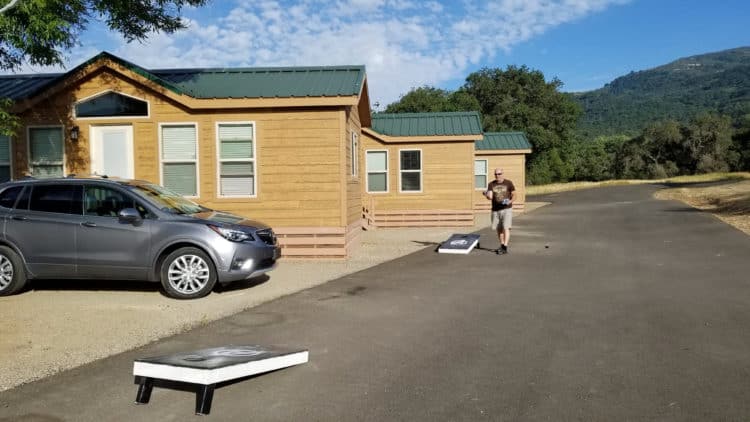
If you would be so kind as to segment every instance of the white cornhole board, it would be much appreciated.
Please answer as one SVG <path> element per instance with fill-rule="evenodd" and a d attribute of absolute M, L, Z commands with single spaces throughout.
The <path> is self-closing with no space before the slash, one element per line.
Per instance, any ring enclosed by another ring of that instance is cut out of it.
<path fill-rule="evenodd" d="M 134 360 L 133 373 L 134 377 L 141 377 L 139 390 L 136 403 L 141 404 L 148 403 L 154 380 L 167 380 L 197 384 L 201 386 L 196 399 L 196 414 L 209 414 L 214 386 L 218 383 L 276 370 L 308 362 L 308 350 L 302 350 L 254 345 L 244 346 L 231 345 L 168 355 L 143 358 Z"/>
<path fill-rule="evenodd" d="M 453 234 L 450 238 L 441 244 L 438 249 L 438 253 L 465 254 L 470 253 L 478 244 L 480 237 L 478 234 Z"/>

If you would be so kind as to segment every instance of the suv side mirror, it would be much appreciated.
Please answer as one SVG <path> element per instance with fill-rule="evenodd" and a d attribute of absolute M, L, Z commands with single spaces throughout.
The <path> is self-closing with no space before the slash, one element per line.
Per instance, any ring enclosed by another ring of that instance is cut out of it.
<path fill-rule="evenodd" d="M 118 214 L 119 221 L 122 222 L 137 225 L 143 220 L 139 212 L 134 208 L 123 208 Z"/>

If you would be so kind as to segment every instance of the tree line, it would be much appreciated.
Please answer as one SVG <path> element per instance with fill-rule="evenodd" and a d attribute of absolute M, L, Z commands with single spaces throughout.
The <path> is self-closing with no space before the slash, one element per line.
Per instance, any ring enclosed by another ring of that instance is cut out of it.
<path fill-rule="evenodd" d="M 527 182 L 533 184 L 572 181 L 597 181 L 621 178 L 655 178 L 720 171 L 742 171 L 750 169 L 750 116 L 740 125 L 727 116 L 716 113 L 701 112 L 684 122 L 670 119 L 649 124 L 635 136 L 621 135 L 589 137 L 578 129 L 583 112 L 581 106 L 569 95 L 561 92 L 562 82 L 556 78 L 547 81 L 540 71 L 512 65 L 504 69 L 486 68 L 468 75 L 463 86 L 453 92 L 428 86 L 413 89 L 385 109 L 386 113 L 462 111 L 479 111 L 482 117 L 484 131 L 524 131 L 534 148 L 528 159 Z"/>

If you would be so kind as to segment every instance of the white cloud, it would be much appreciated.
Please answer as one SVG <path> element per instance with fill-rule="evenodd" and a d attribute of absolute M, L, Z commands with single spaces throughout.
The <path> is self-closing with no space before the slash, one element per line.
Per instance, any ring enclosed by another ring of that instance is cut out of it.
<path fill-rule="evenodd" d="M 169 35 L 159 34 L 151 36 L 145 44 L 127 44 L 120 38 L 112 49 L 107 47 L 107 40 L 90 40 L 70 58 L 73 66 L 92 56 L 96 50 L 106 49 L 125 59 L 147 68 L 259 66 L 363 64 L 367 67 L 371 99 L 385 105 L 396 100 L 411 88 L 424 85 L 436 85 L 465 76 L 471 67 L 561 24 L 568 23 L 629 0 L 465 0 L 461 1 L 367 0 L 237 1 L 227 8 L 225 2 L 209 4 L 210 13 L 202 13 L 202 9 L 190 10 L 189 29 Z"/>

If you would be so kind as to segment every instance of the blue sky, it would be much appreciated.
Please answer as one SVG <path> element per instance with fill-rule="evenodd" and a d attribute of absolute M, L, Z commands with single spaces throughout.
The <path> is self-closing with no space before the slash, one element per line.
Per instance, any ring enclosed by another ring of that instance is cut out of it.
<path fill-rule="evenodd" d="M 428 85 L 451 90 L 458 88 L 468 74 L 484 67 L 505 67 L 510 64 L 523 65 L 542 71 L 548 80 L 557 76 L 564 84 L 563 91 L 581 91 L 595 89 L 631 71 L 644 70 L 692 55 L 750 45 L 750 31 L 744 29 L 750 16 L 750 2 L 741 0 L 458 0 L 451 1 L 382 0 L 215 0 L 205 8 L 183 10 L 190 28 L 175 34 L 155 34 L 145 43 L 125 44 L 121 38 L 95 23 L 83 35 L 80 45 L 67 55 L 68 69 L 104 50 L 147 68 L 339 65 L 344 64 L 364 64 L 367 68 L 371 102 L 385 106 L 413 87 Z M 33 69 L 26 67 L 19 72 L 56 71 L 60 69 Z"/>

